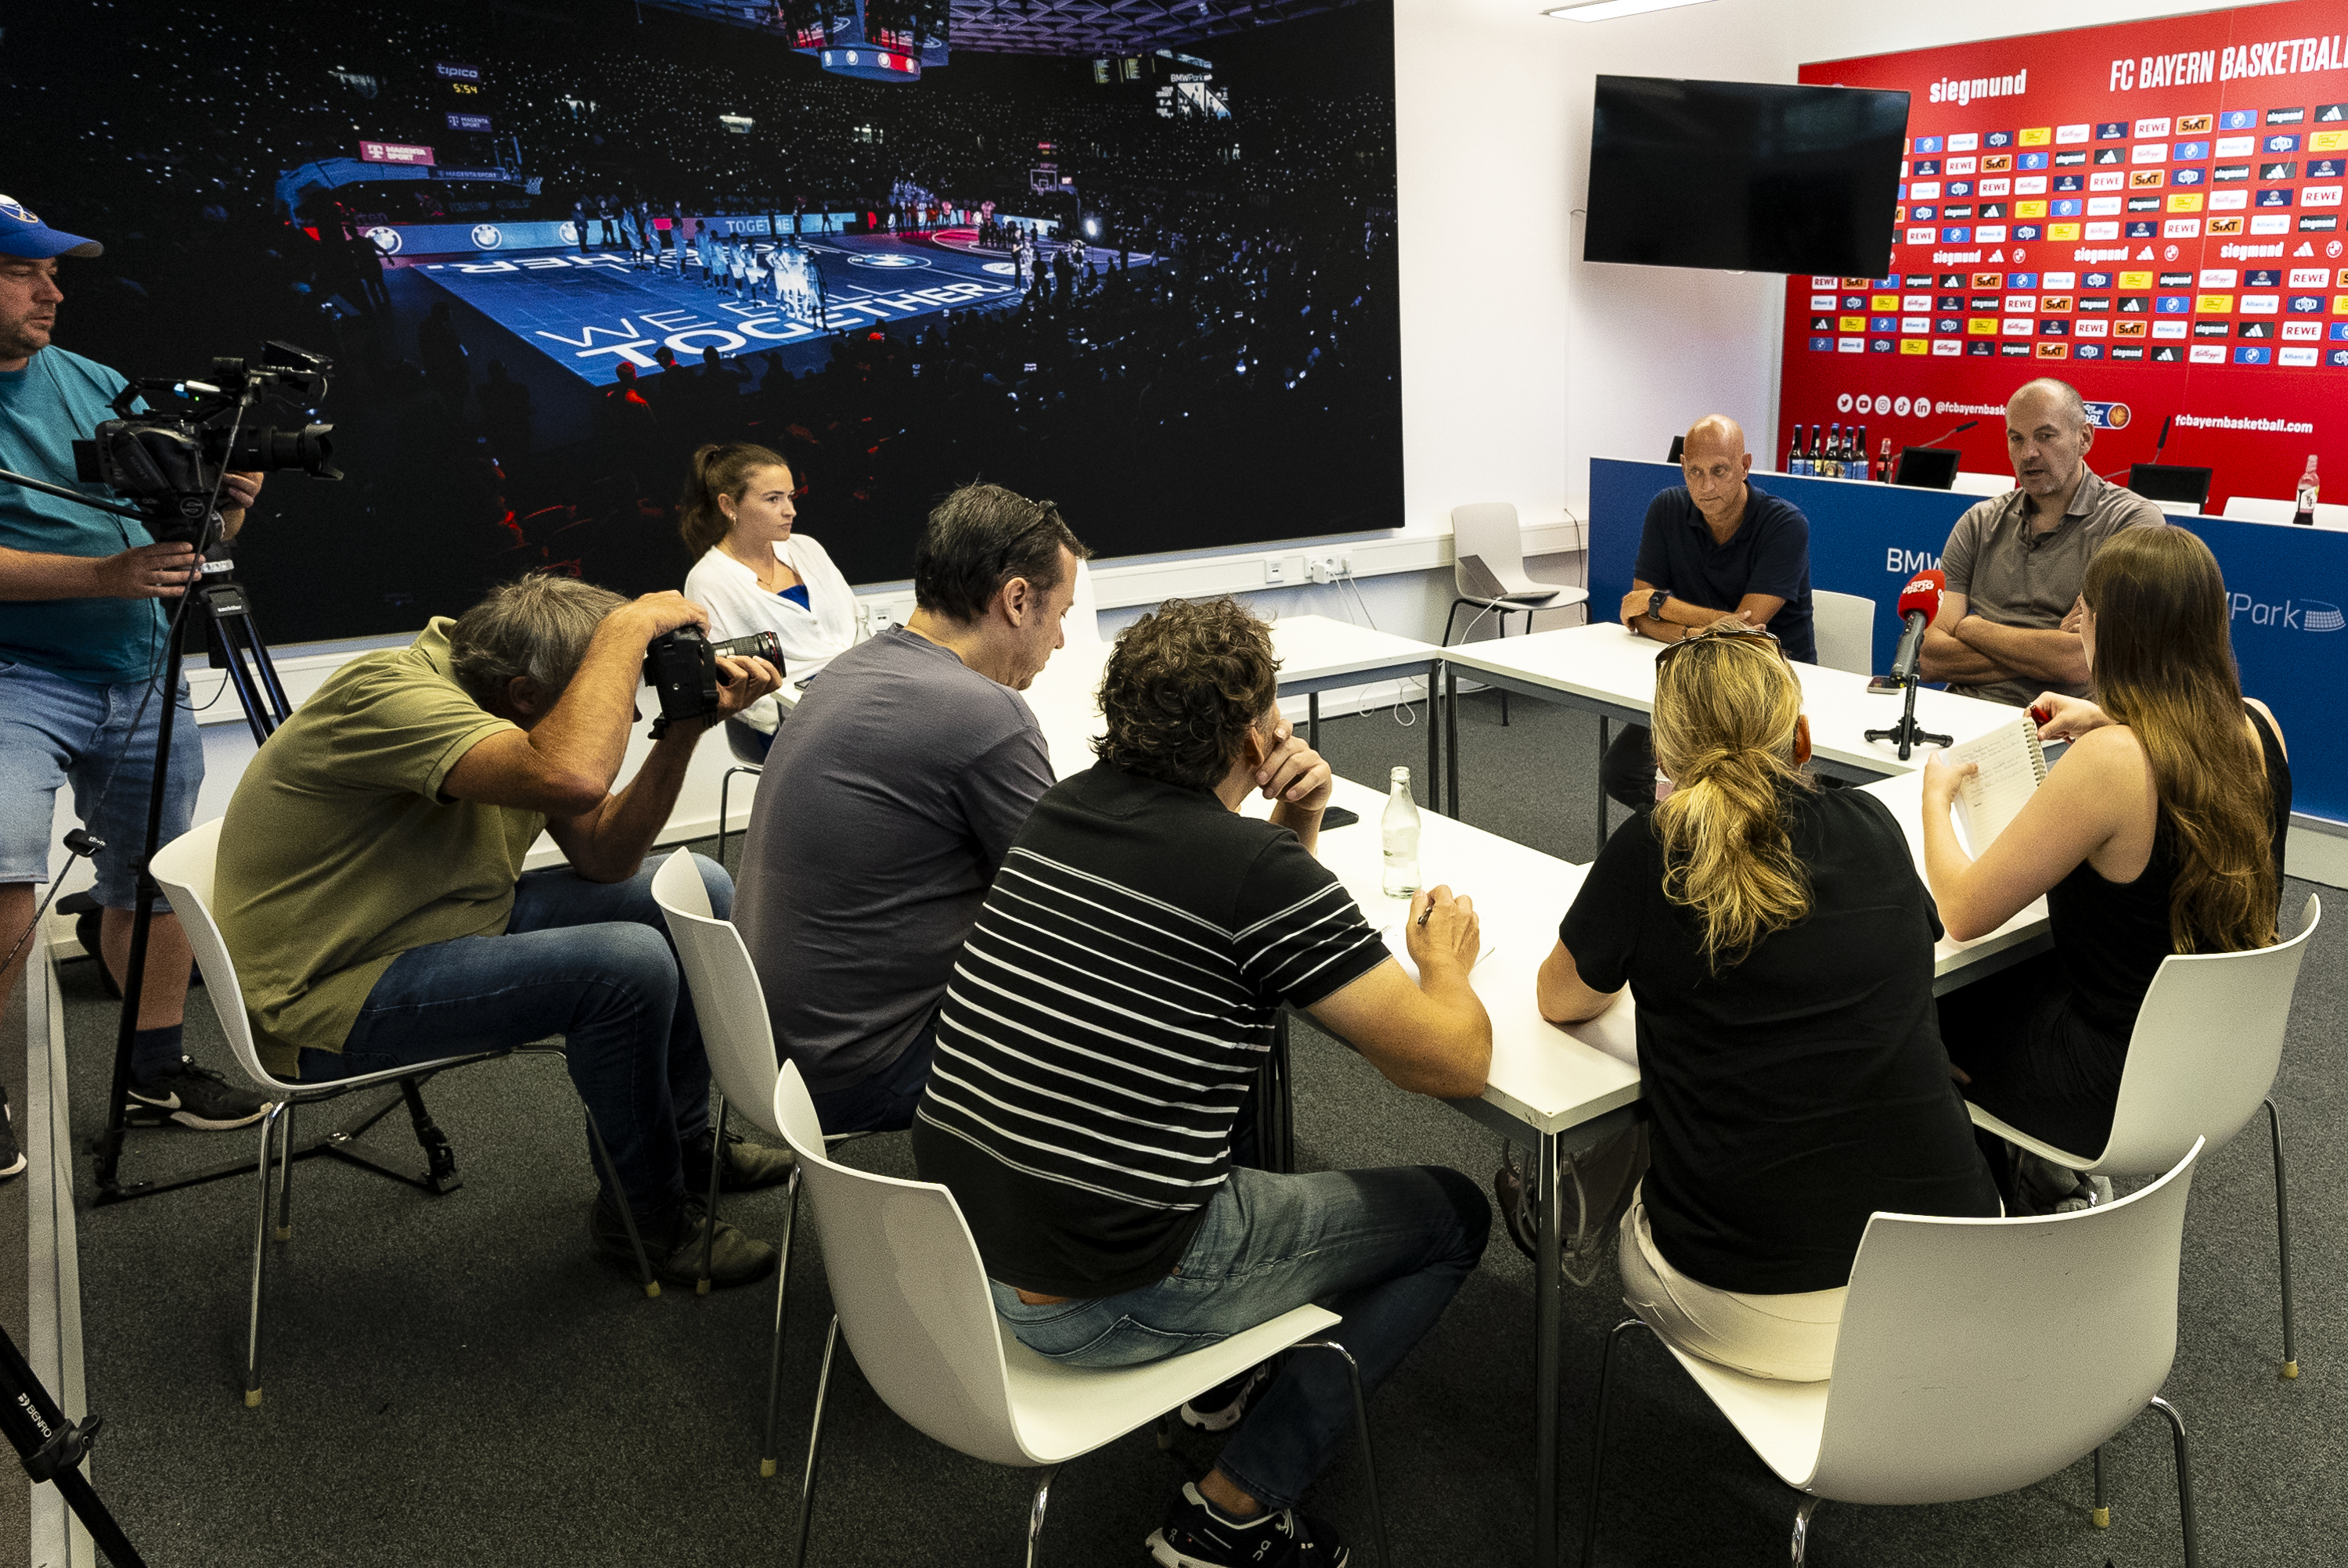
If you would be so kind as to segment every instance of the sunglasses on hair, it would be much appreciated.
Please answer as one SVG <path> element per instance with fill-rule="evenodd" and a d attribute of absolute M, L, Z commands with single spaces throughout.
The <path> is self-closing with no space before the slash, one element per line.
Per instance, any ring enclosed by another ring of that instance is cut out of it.
<path fill-rule="evenodd" d="M 1721 641 L 1732 639 L 1764 639 L 1783 656 L 1780 640 L 1765 627 L 1747 624 L 1733 618 L 1724 618 L 1660 648 L 1654 659 L 1659 671 L 1674 654 L 1692 644 L 1707 641 Z"/>

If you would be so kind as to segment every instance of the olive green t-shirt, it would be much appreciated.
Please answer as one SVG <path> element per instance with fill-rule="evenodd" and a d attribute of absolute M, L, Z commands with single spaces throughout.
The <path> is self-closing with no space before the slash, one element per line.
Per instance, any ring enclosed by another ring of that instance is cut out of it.
<path fill-rule="evenodd" d="M 264 1066 L 290 1078 L 303 1047 L 340 1051 L 367 995 L 397 955 L 432 943 L 504 932 L 525 856 L 547 820 L 537 812 L 448 799 L 439 793 L 447 775 L 475 743 L 516 726 L 484 711 L 449 675 L 448 619 L 437 617 L 408 648 L 365 654 L 345 665 L 269 739 L 245 771 L 225 815 L 216 863 L 215 911 L 240 979 Z"/>

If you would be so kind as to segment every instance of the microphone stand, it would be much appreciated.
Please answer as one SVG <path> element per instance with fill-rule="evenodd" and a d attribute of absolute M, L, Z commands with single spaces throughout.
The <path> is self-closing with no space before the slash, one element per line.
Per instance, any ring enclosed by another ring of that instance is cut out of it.
<path fill-rule="evenodd" d="M 1904 704 L 1901 719 L 1892 727 L 1866 731 L 1864 737 L 1867 741 L 1890 740 L 1896 742 L 1898 760 L 1908 761 L 1914 746 L 1930 743 L 1946 748 L 1953 743 L 1952 736 L 1924 732 L 1920 727 L 1914 712 L 1921 676 L 1912 668 L 1904 681 Z"/>

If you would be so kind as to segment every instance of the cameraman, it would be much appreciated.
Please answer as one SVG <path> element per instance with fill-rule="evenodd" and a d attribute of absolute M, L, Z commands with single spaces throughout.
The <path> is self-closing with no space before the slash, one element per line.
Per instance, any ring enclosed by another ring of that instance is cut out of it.
<path fill-rule="evenodd" d="M 323 1080 L 563 1035 L 567 1067 L 619 1173 L 594 1207 L 590 1237 L 606 1255 L 633 1259 L 619 1202 L 626 1202 L 661 1278 L 695 1280 L 708 1216 L 702 1203 L 716 1160 L 726 1188 L 743 1191 L 788 1179 L 790 1155 L 710 1134 L 708 1061 L 643 860 L 668 817 L 704 728 L 775 691 L 781 677 L 767 661 L 722 658 L 719 712 L 669 725 L 626 787 L 610 794 L 623 763 L 648 642 L 682 626 L 707 627 L 706 612 L 674 591 L 631 600 L 570 578 L 534 575 L 500 587 L 455 621 L 436 617 L 411 645 L 350 660 L 268 740 L 244 772 L 223 822 L 216 867 L 217 908 L 265 1062 L 277 1073 Z M 775 1264 L 775 1250 L 716 1221 L 710 1276 L 720 1286 L 758 1278 Z M 733 886 L 713 861 L 697 865 L 717 917 L 730 913 Z M 524 873 L 524 857 L 543 828 L 570 865 Z"/>
<path fill-rule="evenodd" d="M 148 691 L 163 664 L 167 608 L 196 577 L 197 553 L 188 543 L 155 543 L 140 523 L 0 481 L 0 953 L 18 949 L 0 970 L 0 997 L 7 993 L 34 943 L 35 885 L 47 882 L 55 791 L 68 783 L 86 829 L 107 843 L 95 859 L 103 961 L 118 984 L 128 961 L 135 894 L 165 694 Z M 98 243 L 49 228 L 19 204 L 0 196 L 0 467 L 112 500 L 103 486 L 78 484 L 70 444 L 114 415 L 108 402 L 126 384 L 117 373 L 51 344 L 58 303 L 57 257 L 97 257 Z M 182 1055 L 181 1025 L 192 954 L 178 922 L 160 897 L 150 929 L 131 1067 L 130 1118 L 218 1130 L 251 1123 L 267 1110 L 266 1101 Z M 182 681 L 166 780 L 161 843 L 186 833 L 203 773 L 202 747 Z M 261 474 L 229 475 L 221 496 L 227 532 L 233 536 L 262 486 Z"/>

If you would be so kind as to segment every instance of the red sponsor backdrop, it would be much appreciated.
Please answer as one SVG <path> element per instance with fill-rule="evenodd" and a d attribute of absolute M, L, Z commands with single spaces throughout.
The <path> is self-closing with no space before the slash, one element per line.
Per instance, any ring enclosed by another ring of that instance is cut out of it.
<path fill-rule="evenodd" d="M 2212 512 L 2231 494 L 2288 498 L 2311 451 L 2321 456 L 2326 500 L 2348 500 L 2348 456 L 2334 435 L 2348 425 L 2348 236 L 2342 200 L 2348 169 L 2348 11 L 2334 0 L 2292 2 L 1805 66 L 1803 82 L 1908 90 L 1912 98 L 1890 275 L 1879 279 L 1789 277 L 1777 466 L 1796 425 L 1865 424 L 1872 447 L 1924 443 L 1969 416 L 1982 424 L 1954 440 L 1966 469 L 2004 470 L 2003 401 L 2024 379 L 2051 374 L 2076 384 L 2103 424 L 2091 461 L 2100 472 L 2151 458 L 2167 416 L 2177 415 L 2161 460 L 2213 467 Z"/>

